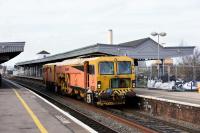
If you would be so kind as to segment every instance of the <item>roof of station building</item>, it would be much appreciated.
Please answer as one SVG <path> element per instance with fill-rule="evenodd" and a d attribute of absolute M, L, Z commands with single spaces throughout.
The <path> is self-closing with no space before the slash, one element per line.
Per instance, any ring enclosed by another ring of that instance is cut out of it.
<path fill-rule="evenodd" d="M 40 59 L 26 61 L 17 63 L 16 65 L 21 66 L 19 65 L 24 65 L 44 63 L 54 62 L 63 60 L 71 58 L 81 57 L 82 56 L 111 55 L 123 56 L 125 55 L 133 58 L 142 59 L 157 59 L 158 57 L 158 44 L 159 46 L 159 59 L 174 57 L 184 56 L 193 54 L 194 46 L 189 46 L 185 47 L 181 46 L 171 47 L 165 47 L 159 44 L 150 38 L 144 38 L 140 39 L 128 42 L 116 44 L 103 44 L 97 43 L 97 44 L 84 47 L 70 51 L 50 56 Z"/>
<path fill-rule="evenodd" d="M 132 41 L 121 43 L 117 45 L 121 46 L 125 46 L 132 47 L 136 47 L 141 44 L 150 39 L 151 38 L 144 38 L 140 39 Z"/>

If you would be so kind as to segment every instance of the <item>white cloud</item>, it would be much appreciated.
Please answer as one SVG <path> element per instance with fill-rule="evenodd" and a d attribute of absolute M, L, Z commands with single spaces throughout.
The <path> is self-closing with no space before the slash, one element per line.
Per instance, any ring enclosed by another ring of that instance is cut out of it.
<path fill-rule="evenodd" d="M 49 0 L 0 0 L 0 14 L 1 18 L 0 25 L 0 41 L 26 41 L 27 43 L 25 48 L 25 52 L 20 55 L 11 61 L 12 63 L 24 60 L 28 60 L 35 56 L 34 54 L 44 49 L 54 54 L 93 44 L 98 42 L 103 43 L 107 43 L 107 30 L 112 28 L 114 32 L 114 42 L 117 43 L 133 40 L 149 36 L 152 31 L 164 31 L 168 33 L 168 35 L 160 40 L 168 44 L 179 44 L 183 39 L 190 44 L 196 44 L 200 43 L 199 39 L 200 31 L 199 32 L 200 25 L 199 21 L 200 11 L 199 4 L 200 6 L 200 1 L 196 0 L 170 0 L 166 1 L 156 0 L 108 0 Z"/>

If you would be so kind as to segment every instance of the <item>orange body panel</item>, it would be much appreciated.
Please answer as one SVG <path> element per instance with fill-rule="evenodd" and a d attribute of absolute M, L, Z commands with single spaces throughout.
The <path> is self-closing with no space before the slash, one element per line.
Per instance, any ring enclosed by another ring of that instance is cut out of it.
<path fill-rule="evenodd" d="M 77 69 L 71 66 L 59 66 L 57 67 L 56 68 L 56 75 L 62 74 L 66 74 L 64 75 L 68 74 L 69 76 L 69 83 L 67 83 L 71 86 L 73 86 L 83 88 L 84 86 L 84 72 Z M 56 77 L 58 77 L 57 75 Z"/>
<path fill-rule="evenodd" d="M 84 88 L 84 71 L 82 71 L 72 66 L 55 66 L 54 69 L 52 69 L 52 67 L 47 68 L 47 71 L 44 72 L 44 79 L 46 79 L 46 81 L 53 82 L 56 84 L 58 83 L 58 78 L 62 76 L 65 76 L 67 73 L 69 77 L 69 83 L 67 83 L 71 86 L 77 87 Z M 96 90 L 96 80 L 95 75 L 89 75 L 89 86 L 88 86 L 92 91 Z M 51 70 L 55 70 L 53 71 Z"/>

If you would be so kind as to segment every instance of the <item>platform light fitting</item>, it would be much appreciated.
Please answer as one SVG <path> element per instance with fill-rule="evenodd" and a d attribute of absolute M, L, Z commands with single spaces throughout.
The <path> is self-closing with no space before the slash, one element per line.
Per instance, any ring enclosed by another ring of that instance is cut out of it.
<path fill-rule="evenodd" d="M 152 32 L 151 35 L 154 36 L 158 36 L 156 35 L 162 36 L 166 36 L 168 34 L 165 32 L 156 33 L 158 32 Z"/>

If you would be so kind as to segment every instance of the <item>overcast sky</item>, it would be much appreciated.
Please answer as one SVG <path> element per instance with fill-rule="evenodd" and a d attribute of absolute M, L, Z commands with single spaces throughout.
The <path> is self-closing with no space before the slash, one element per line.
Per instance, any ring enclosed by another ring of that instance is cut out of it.
<path fill-rule="evenodd" d="M 172 46 L 179 45 L 182 41 L 186 45 L 191 45 L 198 46 L 200 43 L 200 0 L 122 0 L 0 0 L 0 41 L 26 41 L 25 51 L 15 58 L 6 63 L 6 65 L 12 65 L 17 62 L 34 59 L 36 54 L 42 50 L 46 50 L 52 54 L 55 54 L 72 50 L 78 48 L 98 43 L 108 43 L 108 29 L 113 29 L 114 35 L 114 43 L 120 43 L 134 40 L 142 38 L 149 37 L 152 31 L 162 32 L 163 31 L 167 33 L 167 36 L 160 39 L 161 42 L 168 46 Z"/>

